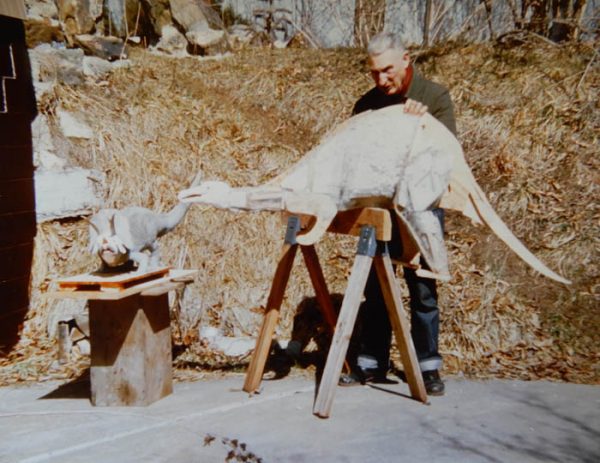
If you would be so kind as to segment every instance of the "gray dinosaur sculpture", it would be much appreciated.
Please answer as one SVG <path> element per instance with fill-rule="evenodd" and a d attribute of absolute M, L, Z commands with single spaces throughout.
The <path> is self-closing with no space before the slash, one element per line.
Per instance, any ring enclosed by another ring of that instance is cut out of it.
<path fill-rule="evenodd" d="M 312 228 L 297 238 L 298 244 L 307 245 L 317 242 L 328 228 L 338 211 L 361 207 L 383 207 L 395 210 L 403 236 L 411 243 L 403 260 L 407 265 L 417 265 L 419 254 L 423 256 L 434 273 L 428 276 L 449 280 L 446 251 L 443 240 L 443 232 L 431 209 L 435 207 L 458 210 L 476 223 L 488 225 L 496 235 L 533 268 L 548 277 L 566 284 L 570 282 L 548 268 L 519 241 L 498 216 L 490 205 L 467 165 L 460 145 L 454 136 L 442 124 L 429 114 L 419 117 L 404 113 L 402 105 L 394 105 L 383 109 L 362 113 L 347 120 L 287 171 L 264 185 L 253 187 L 232 188 L 224 182 L 207 181 L 181 192 L 178 198 L 183 202 L 195 202 L 228 209 L 257 210 L 285 210 L 295 214 L 314 216 L 316 220 Z"/>
<path fill-rule="evenodd" d="M 140 273 L 160 267 L 160 257 L 158 239 L 176 227 L 183 219 L 191 204 L 179 203 L 167 213 L 158 213 L 146 208 L 133 206 L 121 210 L 111 208 L 101 209 L 89 219 L 89 248 L 91 252 L 98 255 L 102 262 L 102 270 L 122 266 L 131 261 L 137 265 L 137 271 Z M 198 174 L 190 186 L 198 185 L 201 178 Z"/>

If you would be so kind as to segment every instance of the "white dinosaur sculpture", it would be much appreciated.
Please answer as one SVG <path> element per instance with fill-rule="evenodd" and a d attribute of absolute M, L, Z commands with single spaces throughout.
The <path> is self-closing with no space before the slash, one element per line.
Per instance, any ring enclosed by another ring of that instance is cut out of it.
<path fill-rule="evenodd" d="M 396 210 L 403 240 L 408 236 L 413 253 L 404 254 L 413 266 L 418 260 L 417 251 L 421 253 L 437 278 L 448 279 L 447 259 L 441 226 L 431 210 L 434 206 L 457 210 L 480 224 L 484 223 L 531 267 L 548 277 L 566 284 L 571 283 L 548 268 L 527 249 L 512 233 L 491 207 L 465 161 L 460 144 L 446 127 L 429 114 L 418 117 L 404 113 L 402 105 L 394 105 L 379 110 L 362 113 L 347 120 L 287 171 L 264 185 L 253 187 L 232 188 L 225 182 L 207 181 L 181 192 L 178 198 L 183 202 L 194 202 L 211 205 L 220 208 L 242 210 L 285 210 L 295 214 L 315 216 L 316 220 L 312 228 L 297 237 L 298 244 L 307 245 L 317 242 L 326 231 L 338 211 L 361 207 L 384 207 Z"/>

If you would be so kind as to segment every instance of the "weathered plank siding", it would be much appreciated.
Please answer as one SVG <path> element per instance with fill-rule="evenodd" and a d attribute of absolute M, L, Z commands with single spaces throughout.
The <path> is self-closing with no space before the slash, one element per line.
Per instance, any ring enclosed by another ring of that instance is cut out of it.
<path fill-rule="evenodd" d="M 19 332 L 29 307 L 29 286 L 33 249 L 33 241 L 36 229 L 34 188 L 33 177 L 33 155 L 30 123 L 36 113 L 35 97 L 31 79 L 30 65 L 25 42 L 25 35 L 22 20 L 11 16 L 14 12 L 7 10 L 0 10 L 0 194 L 0 355 L 6 355 L 18 340 Z"/>

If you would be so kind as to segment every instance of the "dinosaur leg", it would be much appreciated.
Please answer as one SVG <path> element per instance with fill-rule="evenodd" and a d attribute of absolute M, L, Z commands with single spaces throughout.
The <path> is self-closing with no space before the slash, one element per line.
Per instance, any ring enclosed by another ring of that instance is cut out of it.
<path fill-rule="evenodd" d="M 149 266 L 149 257 L 146 253 L 142 252 L 130 252 L 130 259 L 138 264 L 137 272 L 142 273 L 147 271 Z"/>
<path fill-rule="evenodd" d="M 424 277 L 433 278 L 445 281 L 450 279 L 448 267 L 448 259 L 444 241 L 443 232 L 440 222 L 433 211 L 401 211 L 396 208 L 397 216 L 402 230 L 401 235 L 406 235 L 410 237 L 413 245 L 417 246 L 421 254 L 431 269 L 431 271 L 420 269 L 417 270 L 417 274 Z"/>
<path fill-rule="evenodd" d="M 297 242 L 302 245 L 311 245 L 317 242 L 326 232 L 337 213 L 337 208 L 333 200 L 328 196 L 323 194 L 307 193 L 304 192 L 300 193 L 289 192 L 285 195 L 284 202 L 284 209 L 294 214 L 315 216 L 316 221 L 308 231 L 302 234 L 297 236 Z"/>

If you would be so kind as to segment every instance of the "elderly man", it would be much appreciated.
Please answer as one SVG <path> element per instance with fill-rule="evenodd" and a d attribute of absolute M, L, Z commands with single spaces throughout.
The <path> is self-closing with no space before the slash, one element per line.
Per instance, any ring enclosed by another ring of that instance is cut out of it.
<path fill-rule="evenodd" d="M 456 134 L 453 105 L 447 89 L 426 79 L 415 70 L 404 47 L 394 34 L 382 33 L 372 38 L 368 47 L 368 61 L 375 86 L 356 102 L 353 113 L 382 108 L 394 104 L 405 104 L 405 112 L 419 116 L 428 111 L 445 125 L 452 133 Z M 372 268 L 365 291 L 365 300 L 361 307 L 362 330 L 360 334 L 361 344 L 353 370 L 349 375 L 343 375 L 340 380 L 341 385 L 361 384 L 367 381 L 384 382 L 390 363 L 391 327 L 376 274 Z M 444 395 L 444 384 L 439 375 L 442 359 L 438 351 L 439 313 L 435 280 L 418 277 L 413 269 L 404 268 L 404 276 L 410 293 L 411 321 L 411 333 L 428 395 Z M 401 255 L 401 243 L 398 232 L 395 230 L 390 253 L 392 257 Z M 443 226 L 443 210 L 436 208 L 435 212 Z M 422 261 L 422 265 L 427 268 L 426 262 Z"/>

